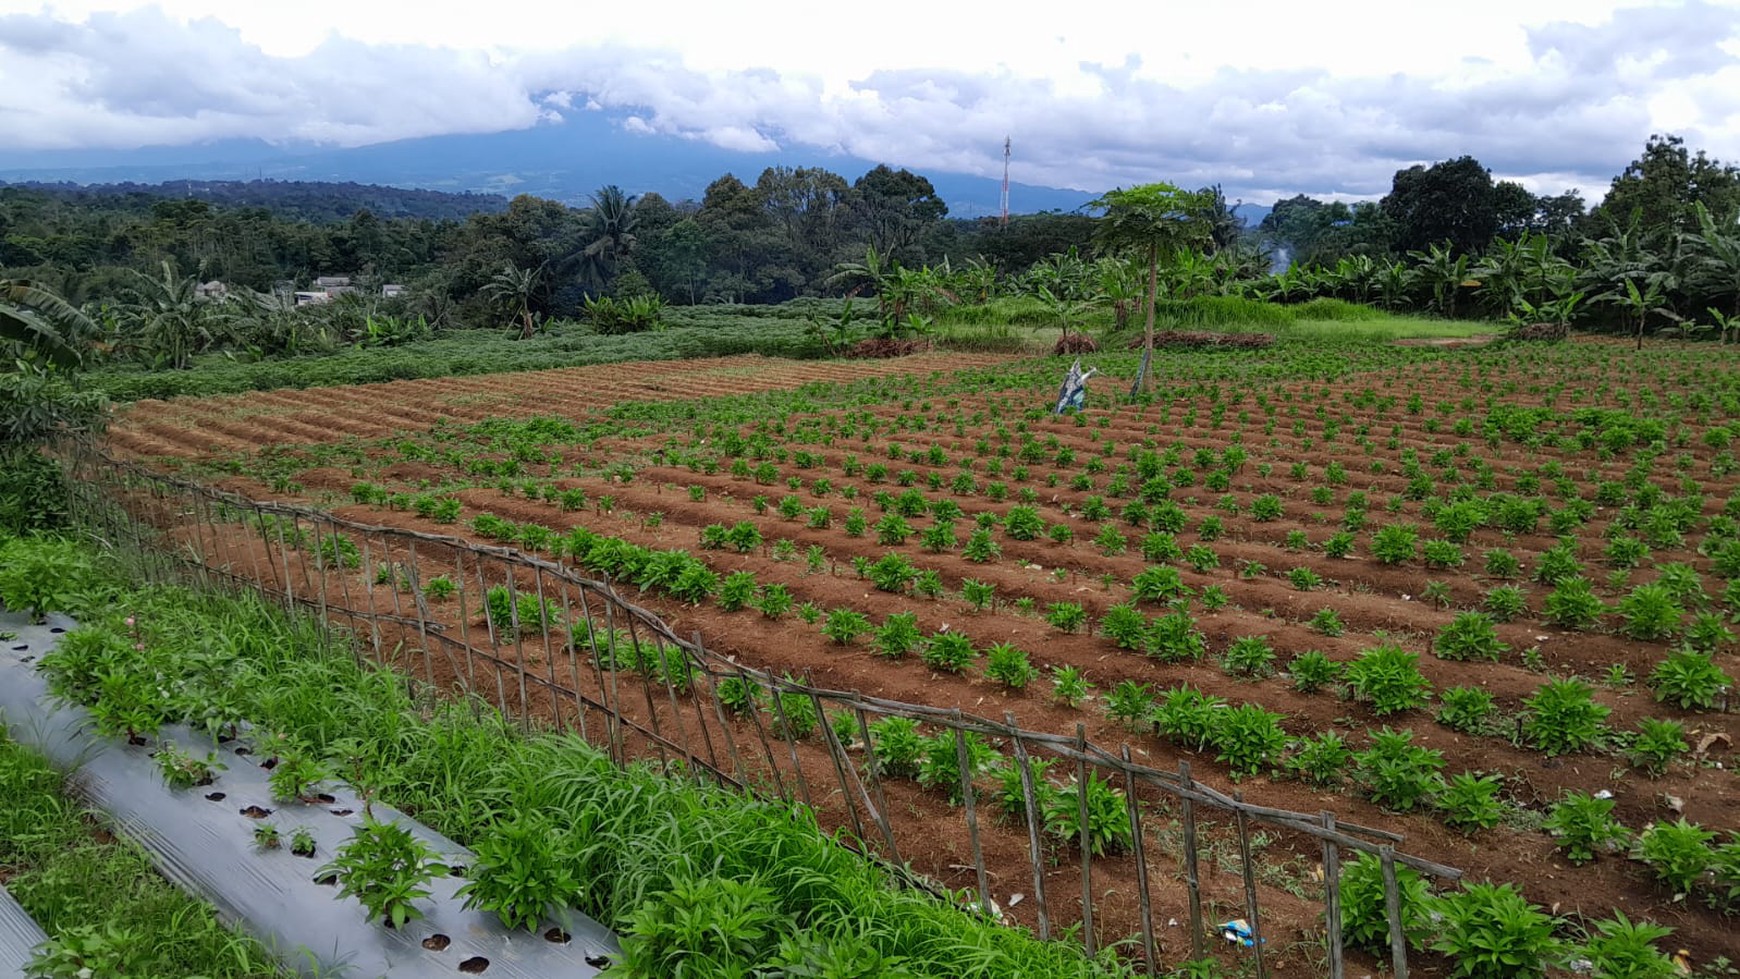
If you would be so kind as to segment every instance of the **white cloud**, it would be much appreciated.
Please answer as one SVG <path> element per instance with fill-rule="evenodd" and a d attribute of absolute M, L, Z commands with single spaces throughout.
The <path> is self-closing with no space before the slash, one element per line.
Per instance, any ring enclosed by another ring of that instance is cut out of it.
<path fill-rule="evenodd" d="M 354 145 L 408 137 L 521 128 L 576 105 L 620 114 L 628 132 L 675 135 L 747 152 L 802 145 L 925 169 L 1000 174 L 1003 135 L 1014 136 L 1018 181 L 1091 189 L 1154 179 L 1224 184 L 1231 195 L 1382 194 L 1396 168 L 1471 152 L 1496 172 L 1546 191 L 1577 184 L 1594 197 L 1655 130 L 1672 128 L 1724 160 L 1740 157 L 1740 11 L 1733 1 L 1622 5 L 1612 0 L 1478 0 L 1408 7 L 1405 19 L 1390 0 L 1343 0 L 1335 4 L 1245 2 L 1134 7 L 1120 0 L 946 4 L 891 0 L 849 19 L 796 0 L 758 2 L 753 17 L 730 3 L 547 6 L 539 0 L 495 0 L 489 5 L 433 0 L 413 10 L 369 0 L 231 3 L 167 0 L 149 8 L 115 0 L 63 0 L 51 10 L 0 0 L 0 128 L 17 148 L 128 146 L 246 137 Z"/>

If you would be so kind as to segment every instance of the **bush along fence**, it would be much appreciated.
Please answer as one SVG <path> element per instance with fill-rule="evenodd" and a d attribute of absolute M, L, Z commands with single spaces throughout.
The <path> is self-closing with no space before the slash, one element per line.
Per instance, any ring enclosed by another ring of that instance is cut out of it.
<path fill-rule="evenodd" d="M 75 519 L 87 532 L 129 553 L 153 579 L 259 592 L 323 623 L 330 637 L 441 690 L 477 696 L 528 727 L 574 731 L 621 763 L 654 762 L 673 772 L 809 806 L 842 843 L 887 866 L 906 882 L 1048 938 L 1079 942 L 1090 956 L 1116 942 L 1127 959 L 1151 972 L 1227 950 L 1253 959 L 1255 972 L 1345 975 L 1344 937 L 1387 954 L 1398 977 L 1407 975 L 1406 879 L 1421 874 L 1450 881 L 1461 871 L 1402 852 L 1400 835 L 1340 821 L 1331 812 L 1303 813 L 1263 806 L 1196 780 L 1187 761 L 1170 771 L 1134 763 L 1128 746 L 1113 750 L 1090 741 L 1080 725 L 1073 735 L 1021 729 L 1011 714 L 998 719 L 811 686 L 801 678 L 755 670 L 709 650 L 699 635 L 685 638 L 605 581 L 540 555 L 403 529 L 360 524 L 314 509 L 253 500 L 155 472 L 83 445 L 70 453 Z M 699 565 L 681 552 L 639 554 L 639 566 L 616 579 L 670 590 Z M 1322 871 L 1279 883 L 1259 863 L 1271 847 Z M 1309 937 L 1300 951 L 1264 930 L 1265 903 Z M 1375 886 L 1344 887 L 1343 863 L 1353 860 Z M 972 881 L 955 892 L 938 880 Z"/>

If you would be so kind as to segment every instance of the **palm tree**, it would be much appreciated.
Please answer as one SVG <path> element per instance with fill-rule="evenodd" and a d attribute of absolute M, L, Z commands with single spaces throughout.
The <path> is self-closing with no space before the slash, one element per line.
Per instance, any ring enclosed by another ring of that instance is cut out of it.
<path fill-rule="evenodd" d="M 1180 251 L 1208 241 L 1209 228 L 1204 216 L 1208 204 L 1199 195 L 1184 191 L 1170 184 L 1155 183 L 1107 192 L 1089 205 L 1106 211 L 1096 227 L 1096 235 L 1102 246 L 1111 251 L 1132 251 L 1142 256 L 1148 268 L 1145 304 L 1144 355 L 1138 388 L 1144 394 L 1152 391 L 1151 361 L 1160 263 Z"/>
<path fill-rule="evenodd" d="M 615 185 L 607 185 L 590 196 L 592 208 L 588 215 L 587 232 L 588 243 L 580 252 L 580 269 L 582 277 L 590 287 L 601 288 L 614 277 L 617 267 L 633 250 L 637 242 L 636 232 L 638 221 L 635 198 L 627 194 Z"/>
<path fill-rule="evenodd" d="M 46 286 L 28 279 L 0 279 L 0 342 L 61 367 L 78 367 L 98 329 L 85 315 Z"/>
<path fill-rule="evenodd" d="M 536 333 L 536 324 L 531 307 L 534 298 L 541 286 L 548 263 L 541 264 L 535 268 L 523 269 L 509 263 L 486 284 L 482 291 L 486 298 L 509 311 L 511 316 L 521 324 L 520 339 L 528 339 Z"/>

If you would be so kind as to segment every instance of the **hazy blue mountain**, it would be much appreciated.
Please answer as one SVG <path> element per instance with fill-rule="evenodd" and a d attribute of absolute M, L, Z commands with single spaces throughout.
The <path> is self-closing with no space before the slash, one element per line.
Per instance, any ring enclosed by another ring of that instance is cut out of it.
<path fill-rule="evenodd" d="M 560 123 L 497 133 L 427 137 L 346 149 L 237 140 L 183 146 L 117 150 L 24 151 L 0 148 L 0 181 L 68 181 L 92 183 L 265 179 L 373 183 L 435 190 L 537 195 L 579 205 L 600 186 L 614 183 L 635 194 L 656 191 L 671 199 L 699 198 L 709 182 L 730 171 L 749 184 L 769 165 L 824 166 L 852 180 L 877 163 L 803 147 L 772 153 L 737 152 L 682 138 L 628 133 L 602 113 L 576 112 Z M 1000 180 L 921 170 L 948 204 L 951 217 L 973 217 L 997 214 Z M 1016 184 L 1011 187 L 1011 211 L 1073 210 L 1096 195 L 1080 191 Z"/>

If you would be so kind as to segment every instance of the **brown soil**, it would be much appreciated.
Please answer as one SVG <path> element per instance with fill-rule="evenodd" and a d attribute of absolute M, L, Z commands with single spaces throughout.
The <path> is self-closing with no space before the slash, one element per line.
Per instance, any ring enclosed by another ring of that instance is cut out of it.
<path fill-rule="evenodd" d="M 817 455 L 813 469 L 781 464 L 775 485 L 659 464 L 642 467 L 626 485 L 595 476 L 554 478 L 556 486 L 614 498 L 615 510 L 572 512 L 488 487 L 459 490 L 468 517 L 479 512 L 564 530 L 582 526 L 651 547 L 691 549 L 722 574 L 745 569 L 824 609 L 849 605 L 877 622 L 893 611 L 916 611 L 922 630 L 964 629 L 980 646 L 1009 641 L 1031 652 L 1035 665 L 1081 667 L 1102 692 L 1127 679 L 1163 688 L 1184 684 L 1283 713 L 1292 736 L 1338 729 L 1359 747 L 1366 731 L 1390 723 L 1446 756 L 1446 772 L 1499 773 L 1521 819 L 1467 837 L 1428 814 L 1389 814 L 1349 791 L 1324 791 L 1276 776 L 1246 785 L 1253 802 L 1305 812 L 1333 809 L 1342 819 L 1406 834 L 1405 851 L 1466 869 L 1470 877 L 1517 881 L 1532 899 L 1561 913 L 1605 917 L 1615 909 L 1670 925 L 1696 962 L 1740 957 L 1740 938 L 1717 913 L 1673 900 L 1639 864 L 1611 856 L 1570 868 L 1528 819 L 1570 790 L 1614 792 L 1620 819 L 1633 829 L 1681 814 L 1714 830 L 1737 831 L 1733 742 L 1740 734 L 1729 712 L 1683 712 L 1655 701 L 1642 683 L 1610 689 L 1597 683 L 1616 664 L 1642 680 L 1669 647 L 1608 631 L 1564 632 L 1539 621 L 1547 588 L 1526 579 L 1555 539 L 1544 519 L 1533 534 L 1476 529 L 1460 569 L 1380 564 L 1369 555 L 1372 529 L 1403 520 L 1437 536 L 1412 501 L 1394 516 L 1383 505 L 1409 488 L 1388 438 L 1426 459 L 1444 449 L 1466 475 L 1476 459 L 1493 469 L 1492 490 L 1518 493 L 1543 462 L 1557 462 L 1585 498 L 1602 482 L 1621 481 L 1634 458 L 1482 441 L 1478 412 L 1441 414 L 1431 406 L 1467 397 L 1462 361 L 1438 360 L 1326 384 L 1287 384 L 1268 389 L 1283 410 L 1272 429 L 1249 400 L 1212 421 L 1207 398 L 1179 398 L 1164 406 L 1095 412 L 1092 426 L 1045 416 L 1028 427 L 1049 448 L 1025 482 L 988 475 L 973 446 L 1049 393 L 961 395 L 959 412 L 980 419 L 957 437 L 949 424 L 918 431 L 891 427 L 918 414 L 892 405 L 857 412 L 889 427 L 820 443 L 775 439 Z M 697 365 L 608 366 L 485 379 L 458 379 L 136 406 L 115 428 L 114 445 L 132 456 L 198 458 L 268 445 L 423 432 L 438 416 L 460 421 L 551 413 L 577 417 L 618 400 L 684 398 L 868 376 L 887 370 L 926 371 L 983 365 L 994 358 L 932 357 L 842 365 L 795 365 L 743 357 Z M 1642 717 L 1680 718 L 1693 745 L 1714 734 L 1706 755 L 1649 780 L 1612 753 L 1550 757 L 1504 738 L 1458 735 L 1418 711 L 1387 718 L 1329 693 L 1299 694 L 1281 678 L 1245 682 L 1226 675 L 1212 659 L 1239 636 L 1265 635 L 1283 665 L 1305 648 L 1345 661 L 1379 642 L 1378 632 L 1418 652 L 1432 687 L 1483 686 L 1514 719 L 1547 673 L 1591 680 L 1615 730 L 1631 730 Z M 1079 602 L 1094 621 L 1111 605 L 1128 600 L 1141 533 L 1114 514 L 1128 499 L 1107 496 L 1108 474 L 1138 442 L 1218 454 L 1237 437 L 1251 457 L 1223 492 L 1195 484 L 1172 492 L 1190 519 L 1179 546 L 1197 543 L 1196 525 L 1215 513 L 1225 522 L 1217 569 L 1199 573 L 1176 563 L 1190 588 L 1221 587 L 1231 603 L 1216 612 L 1191 605 L 1212 654 L 1204 663 L 1167 665 L 1117 649 L 1099 636 L 1061 633 L 1011 603 Z M 1139 761 L 1165 769 L 1187 760 L 1208 783 L 1229 787 L 1214 759 L 1048 701 L 1045 682 L 1014 694 L 979 676 L 954 676 L 873 655 L 867 643 L 836 647 L 792 615 L 775 623 L 752 611 L 728 613 L 630 593 L 684 634 L 756 668 L 806 677 L 816 685 L 998 718 L 1011 711 L 1023 727 L 1128 744 Z M 902 491 L 892 478 L 903 469 L 928 499 L 954 498 L 968 513 L 1006 514 L 1014 504 L 984 497 L 988 480 L 1034 489 L 1044 521 L 1073 528 L 1074 543 L 1016 542 L 997 532 L 1003 558 L 984 565 L 921 550 L 916 535 L 898 548 L 844 535 L 840 525 L 852 505 L 876 522 L 873 490 Z M 1480 573 L 1482 553 L 1502 548 L 1521 558 L 1530 613 L 1498 629 L 1510 649 L 1498 663 L 1454 663 L 1429 654 L 1436 633 L 1501 581 Z M 959 810 L 905 779 L 883 782 L 906 861 L 956 888 L 973 885 L 969 839 Z M 853 561 L 892 551 L 938 573 L 952 596 L 968 577 L 996 585 L 1000 607 L 975 613 L 957 598 L 930 600 L 878 592 L 852 572 Z M 1625 583 L 1609 583 L 1602 550 L 1617 508 L 1603 508 L 1578 530 L 1578 556 L 1610 606 L 1667 561 L 1694 566 L 1714 593 L 1721 586 L 1691 534 L 1682 545 L 1659 547 Z M 1318 904 L 1266 885 L 1262 903 L 1275 948 L 1288 947 L 1314 923 Z M 832 526 L 816 530 L 750 504 L 787 495 L 786 476 L 834 481 L 829 496 L 797 491 L 805 506 L 831 507 Z M 1695 435 L 1663 461 L 1685 454 L 1713 517 L 1740 486 L 1740 475 L 1712 473 L 1718 452 Z M 1137 920 L 1129 861 L 1096 864 L 1108 934 Z M 604 677 L 518 643 L 496 652 L 608 702 Z M 886 457 L 889 442 L 974 460 L 978 491 L 963 496 L 925 486 L 933 472 L 946 484 L 961 467 Z M 1320 549 L 1354 491 L 1370 498 L 1369 519 L 1351 558 L 1328 558 Z M 701 527 L 753 521 L 769 544 L 751 555 L 697 550 Z M 365 474 L 396 492 L 466 477 L 439 464 L 396 462 Z M 1571 381 L 1600 402 L 1653 390 L 1618 362 Z M 988 867 L 1025 868 L 1027 837 L 1012 827 L 981 826 Z M 402 665 L 450 683 L 496 684 L 504 702 L 538 711 L 540 692 L 515 696 L 501 677 L 463 677 L 458 662 Z M 1523 365 L 1481 375 L 1511 404 L 1541 404 L 1541 380 Z M 436 533 L 456 531 L 403 512 L 341 505 L 338 516 Z M 649 457 L 681 431 L 593 446 L 586 457 Z M 1175 862 L 1155 884 L 1157 922 L 1184 918 Z M 356 476 L 329 466 L 297 474 L 306 494 L 344 493 Z M 267 577 L 281 555 L 230 540 L 224 561 Z M 1308 878 L 1316 851 L 1283 836 L 1267 859 Z M 1368 390 L 1426 399 L 1419 415 L 1347 401 Z M 357 607 L 398 607 L 359 570 L 346 584 Z M 1241 905 L 1238 876 L 1209 874 L 1209 896 L 1231 913 Z M 1079 871 L 1067 857 L 1051 871 L 1047 895 L 1080 895 Z M 1116 448 L 1088 490 L 1068 488 L 1105 439 Z M 474 634 L 488 629 L 474 604 L 465 617 L 450 602 L 435 615 Z M 887 465 L 890 482 L 845 476 L 846 456 Z M 1022 870 L 995 871 L 993 896 L 1033 891 Z M 1092 541 L 1104 525 L 1124 531 L 1131 549 L 1107 556 Z M 1323 607 L 1335 609 L 1347 631 L 1329 638 L 1306 624 Z M 1348 471 L 1325 505 L 1309 499 L 1335 461 Z M 732 734 L 745 758 L 766 749 L 753 726 L 738 722 Z M 1268 493 L 1284 502 L 1280 520 L 1254 521 L 1251 502 Z M 1079 516 L 1090 495 L 1103 495 L 1115 516 L 1101 525 Z M 819 744 L 799 745 L 800 763 L 813 773 L 829 763 Z M 1323 584 L 1301 592 L 1284 577 L 1291 568 L 1310 568 Z M 639 721 L 671 723 L 675 713 L 648 700 Z M 1312 409 L 1326 406 L 1341 432 L 1333 442 Z M 1478 425 L 1470 436 L 1453 435 L 1450 424 L 1469 413 Z M 799 557 L 775 561 L 771 543 L 793 541 Z M 845 819 L 840 801 L 819 798 L 824 818 Z M 1740 671 L 1731 644 L 1717 658 L 1731 676 Z M 1288 532 L 1304 532 L 1312 549 L 1288 550 Z M 807 569 L 803 552 L 820 546 L 822 570 Z M 265 489 L 240 476 L 225 484 L 244 493 Z M 1430 580 L 1446 586 L 1440 601 L 1422 599 Z M 1375 451 L 1352 444 L 1366 425 Z M 1224 497 L 1239 505 L 1236 515 L 1215 509 Z M 1072 463 L 1052 461 L 1059 448 L 1074 452 Z M 1307 974 L 1301 947 L 1290 971 Z M 849 484 L 861 491 L 850 503 L 838 491 Z M 1026 922 L 1031 902 L 1009 912 Z"/>

